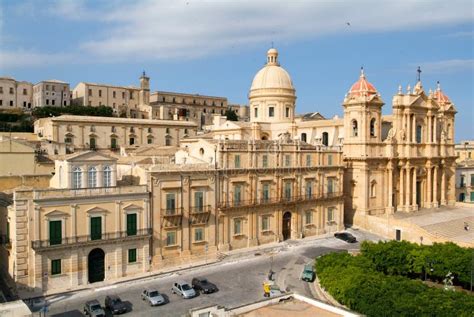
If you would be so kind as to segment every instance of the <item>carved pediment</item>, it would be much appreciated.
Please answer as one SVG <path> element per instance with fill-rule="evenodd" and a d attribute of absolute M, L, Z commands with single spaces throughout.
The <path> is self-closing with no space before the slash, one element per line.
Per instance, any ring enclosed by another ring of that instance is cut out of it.
<path fill-rule="evenodd" d="M 45 217 L 50 217 L 48 218 L 57 217 L 69 217 L 69 214 L 67 212 L 60 210 L 55 209 L 45 214 Z"/>
<path fill-rule="evenodd" d="M 122 209 L 126 211 L 137 210 L 139 211 L 143 209 L 143 207 L 141 206 L 139 206 L 135 204 L 130 204 L 126 206 Z"/>
<path fill-rule="evenodd" d="M 91 208 L 86 211 L 86 213 L 91 214 L 96 214 L 109 213 L 109 211 L 100 207 L 96 207 L 98 206 Z"/>

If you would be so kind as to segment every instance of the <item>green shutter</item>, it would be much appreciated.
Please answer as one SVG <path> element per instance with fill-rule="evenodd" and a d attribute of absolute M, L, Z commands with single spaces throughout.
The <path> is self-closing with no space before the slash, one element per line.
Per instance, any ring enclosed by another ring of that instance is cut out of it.
<path fill-rule="evenodd" d="M 127 214 L 127 236 L 133 236 L 137 234 L 137 214 Z"/>
<path fill-rule="evenodd" d="M 195 203 L 196 211 L 203 211 L 203 192 L 195 192 Z"/>
<path fill-rule="evenodd" d="M 61 274 L 61 259 L 54 259 L 56 260 L 51 260 L 51 275 L 54 275 Z"/>
<path fill-rule="evenodd" d="M 50 245 L 57 245 L 62 243 L 62 222 L 61 220 L 57 220 L 55 221 L 51 221 L 49 222 L 50 236 L 49 234 Z"/>
<path fill-rule="evenodd" d="M 91 240 L 100 240 L 102 237 L 102 226 L 101 222 L 102 218 L 100 217 L 92 217 L 90 221 L 90 228 L 91 236 Z"/>
<path fill-rule="evenodd" d="M 136 251 L 138 250 L 134 249 L 129 249 L 128 252 L 128 263 L 134 263 L 138 260 L 136 258 L 137 256 Z"/>
<path fill-rule="evenodd" d="M 470 195 L 470 202 L 474 202 L 474 192 L 471 192 Z"/>

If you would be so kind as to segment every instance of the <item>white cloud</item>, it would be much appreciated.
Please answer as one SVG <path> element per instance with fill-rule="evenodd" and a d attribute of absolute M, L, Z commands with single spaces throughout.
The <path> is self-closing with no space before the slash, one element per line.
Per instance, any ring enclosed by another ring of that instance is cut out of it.
<path fill-rule="evenodd" d="M 78 60 L 78 58 L 72 54 L 64 53 L 58 53 L 54 54 L 35 52 L 36 51 L 19 50 L 15 50 L 11 51 L 5 50 L 0 52 L 0 69 L 9 69 L 18 68 L 33 67 L 53 65 L 65 65 L 75 60 Z"/>
<path fill-rule="evenodd" d="M 433 74 L 444 73 L 450 73 L 462 71 L 474 72 L 474 59 L 452 59 L 450 60 L 445 60 L 426 63 L 421 63 L 419 64 L 424 72 Z"/>

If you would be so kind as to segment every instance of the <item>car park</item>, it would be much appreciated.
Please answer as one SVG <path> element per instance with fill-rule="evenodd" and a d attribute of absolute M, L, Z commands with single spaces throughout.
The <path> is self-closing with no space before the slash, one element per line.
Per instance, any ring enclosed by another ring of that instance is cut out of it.
<path fill-rule="evenodd" d="M 165 304 L 166 302 L 165 298 L 155 289 L 145 289 L 141 294 L 141 298 L 152 306 L 155 306 Z"/>
<path fill-rule="evenodd" d="M 313 282 L 315 278 L 315 274 L 314 267 L 312 264 L 306 264 L 303 269 L 302 273 L 301 274 L 301 280 L 309 282 Z"/>
<path fill-rule="evenodd" d="M 86 302 L 84 306 L 84 313 L 86 316 L 97 317 L 104 317 L 106 316 L 105 312 L 100 304 L 98 300 L 92 300 L 87 302 Z"/>
<path fill-rule="evenodd" d="M 119 296 L 115 295 L 107 295 L 105 299 L 105 308 L 110 311 L 113 315 L 118 314 L 122 314 L 127 312 L 127 307 L 123 301 L 121 300 Z"/>
<path fill-rule="evenodd" d="M 182 281 L 173 284 L 171 291 L 173 294 L 177 294 L 187 299 L 195 297 L 197 295 L 195 290 L 187 283 Z"/>
<path fill-rule="evenodd" d="M 215 284 L 211 283 L 205 278 L 199 277 L 195 277 L 194 279 L 193 277 L 191 284 L 195 291 L 200 293 L 207 294 L 213 293 L 218 291 L 218 289 Z"/>
<path fill-rule="evenodd" d="M 351 234 L 347 232 L 342 232 L 338 233 L 335 233 L 334 236 L 335 237 L 338 239 L 345 241 L 349 243 L 353 243 L 357 242 L 357 239 Z"/>

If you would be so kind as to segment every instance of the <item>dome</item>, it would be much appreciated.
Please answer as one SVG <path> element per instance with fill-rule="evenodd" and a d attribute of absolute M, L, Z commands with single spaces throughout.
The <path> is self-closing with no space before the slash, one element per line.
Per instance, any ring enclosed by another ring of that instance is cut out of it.
<path fill-rule="evenodd" d="M 439 104 L 444 104 L 451 103 L 451 102 L 447 95 L 444 94 L 441 89 L 439 81 L 437 84 L 437 88 L 434 94 L 434 98 L 436 99 Z"/>
<path fill-rule="evenodd" d="M 279 65 L 278 60 L 278 51 L 274 48 L 270 48 L 267 53 L 267 64 L 256 74 L 254 78 L 251 86 L 250 91 L 260 89 L 264 89 L 268 88 L 273 89 L 286 89 L 295 90 L 290 76 L 286 70 Z"/>
<path fill-rule="evenodd" d="M 361 74 L 359 80 L 355 83 L 352 86 L 349 91 L 349 95 L 356 96 L 370 95 L 374 95 L 378 94 L 376 89 L 372 84 L 367 81 L 362 67 L 361 70 Z"/>

